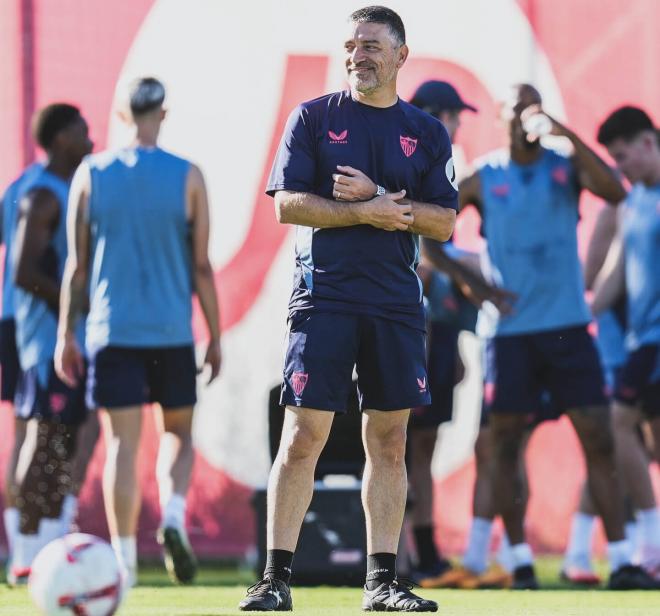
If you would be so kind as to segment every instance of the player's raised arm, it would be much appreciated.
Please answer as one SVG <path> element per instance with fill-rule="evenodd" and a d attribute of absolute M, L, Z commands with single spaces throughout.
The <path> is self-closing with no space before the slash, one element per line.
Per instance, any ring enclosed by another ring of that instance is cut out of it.
<path fill-rule="evenodd" d="M 82 314 L 86 311 L 88 302 L 87 294 L 89 270 L 89 256 L 90 240 L 89 217 L 90 174 L 88 166 L 83 162 L 78 168 L 73 178 L 67 211 L 67 236 L 68 250 L 63 277 L 58 328 L 58 340 L 55 352 L 55 368 L 59 377 L 72 387 L 84 372 L 84 359 L 76 339 L 76 325 Z"/>
<path fill-rule="evenodd" d="M 521 117 L 522 122 L 534 115 L 542 113 L 548 117 L 552 123 L 551 135 L 566 137 L 571 143 L 574 149 L 573 161 L 576 167 L 580 187 L 588 190 L 597 196 L 615 204 L 623 200 L 626 196 L 626 192 L 616 172 L 601 158 L 573 131 L 545 113 L 539 104 L 530 106 L 522 112 Z"/>
<path fill-rule="evenodd" d="M 193 264 L 194 286 L 206 321 L 209 338 L 204 363 L 210 366 L 209 383 L 215 379 L 220 370 L 222 360 L 220 342 L 219 307 L 213 271 L 208 255 L 209 232 L 210 228 L 208 198 L 204 179 L 200 169 L 192 164 L 187 181 L 187 204 L 191 218 L 193 230 L 192 238 L 193 246 Z"/>

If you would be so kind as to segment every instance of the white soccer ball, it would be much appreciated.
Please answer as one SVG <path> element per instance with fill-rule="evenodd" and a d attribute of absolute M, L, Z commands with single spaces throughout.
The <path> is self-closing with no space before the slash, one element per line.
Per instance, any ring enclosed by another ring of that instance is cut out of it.
<path fill-rule="evenodd" d="M 28 583 L 29 592 L 34 602 L 44 615 L 53 616 L 78 614 L 86 616 L 110 616 L 118 609 L 123 593 L 123 584 L 122 573 L 114 552 L 109 544 L 101 539 L 90 534 L 77 533 L 67 535 L 50 543 L 40 551 L 33 563 Z"/>

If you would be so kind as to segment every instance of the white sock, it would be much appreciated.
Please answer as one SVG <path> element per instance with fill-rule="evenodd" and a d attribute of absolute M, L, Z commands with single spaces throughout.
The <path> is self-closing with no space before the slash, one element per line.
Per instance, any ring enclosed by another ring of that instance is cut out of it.
<path fill-rule="evenodd" d="M 19 510 L 15 507 L 5 508 L 3 514 L 4 524 L 8 545 L 9 554 L 11 555 L 17 534 L 19 533 L 20 517 Z"/>
<path fill-rule="evenodd" d="M 163 528 L 172 527 L 178 529 L 183 529 L 185 525 L 186 501 L 184 496 L 177 494 L 172 494 L 162 509 L 161 513 L 162 517 L 161 525 Z"/>
<path fill-rule="evenodd" d="M 63 535 L 71 532 L 72 525 L 76 517 L 78 508 L 78 498 L 72 494 L 67 494 L 64 499 L 61 512 L 60 519 Z"/>
<path fill-rule="evenodd" d="M 497 561 L 501 567 L 511 574 L 515 567 L 514 556 L 506 532 L 503 532 L 502 536 L 496 557 Z"/>
<path fill-rule="evenodd" d="M 136 536 L 127 536 L 123 537 L 113 536 L 111 539 L 111 544 L 120 564 L 129 569 L 135 569 L 137 565 L 137 557 Z"/>
<path fill-rule="evenodd" d="M 626 540 L 630 543 L 633 556 L 633 563 L 639 564 L 640 560 L 640 550 L 641 552 L 639 527 L 638 523 L 634 521 L 627 521 L 624 528 Z"/>
<path fill-rule="evenodd" d="M 34 534 L 26 535 L 19 532 L 15 538 L 14 550 L 12 560 L 12 568 L 18 570 L 29 568 L 40 550 L 43 546 L 42 540 L 39 534 Z"/>
<path fill-rule="evenodd" d="M 654 507 L 646 510 L 639 510 L 636 515 L 639 530 L 641 537 L 641 543 L 643 548 L 650 548 L 654 550 L 660 549 L 660 511 Z"/>
<path fill-rule="evenodd" d="M 524 566 L 531 566 L 534 562 L 533 555 L 530 546 L 526 543 L 520 543 L 511 547 L 515 569 Z"/>
<path fill-rule="evenodd" d="M 607 548 L 609 562 L 611 570 L 614 571 L 618 569 L 622 566 L 630 564 L 632 559 L 632 546 L 626 539 L 614 542 L 609 542 Z"/>
<path fill-rule="evenodd" d="M 472 523 L 470 530 L 468 545 L 463 561 L 463 565 L 472 572 L 480 574 L 486 570 L 492 530 L 493 520 L 484 518 L 474 517 Z"/>
<path fill-rule="evenodd" d="M 57 539 L 63 536 L 61 520 L 58 518 L 41 518 L 39 526 L 39 534 L 42 540 L 44 546 Z"/>
<path fill-rule="evenodd" d="M 591 561 L 593 529 L 596 517 L 582 512 L 577 512 L 573 515 L 568 545 L 565 554 L 564 566 L 577 566 L 587 569 L 591 569 Z"/>

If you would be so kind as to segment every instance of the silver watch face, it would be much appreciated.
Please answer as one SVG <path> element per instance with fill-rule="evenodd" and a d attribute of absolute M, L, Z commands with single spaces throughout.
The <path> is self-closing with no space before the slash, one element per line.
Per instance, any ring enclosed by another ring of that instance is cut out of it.
<path fill-rule="evenodd" d="M 386 192 L 385 188 L 379 185 L 377 185 L 377 187 L 376 196 L 380 196 L 385 194 Z"/>

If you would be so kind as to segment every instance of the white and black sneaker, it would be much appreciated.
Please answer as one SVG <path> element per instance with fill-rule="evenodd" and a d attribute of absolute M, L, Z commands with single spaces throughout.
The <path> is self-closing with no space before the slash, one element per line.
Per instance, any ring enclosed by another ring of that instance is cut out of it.
<path fill-rule="evenodd" d="M 395 579 L 390 583 L 384 583 L 373 590 L 368 590 L 365 586 L 363 597 L 362 607 L 364 611 L 390 611 L 413 612 L 436 612 L 438 608 L 437 603 L 433 601 L 424 599 L 416 595 L 412 591 L 413 584 Z"/>
<path fill-rule="evenodd" d="M 191 547 L 185 530 L 172 527 L 165 527 L 158 530 L 157 539 L 163 550 L 164 563 L 172 581 L 184 584 L 190 584 L 193 580 L 197 571 L 197 561 Z"/>
<path fill-rule="evenodd" d="M 264 578 L 259 582 L 248 588 L 247 595 L 239 604 L 239 609 L 243 611 L 290 611 L 293 609 L 290 588 L 288 584 L 281 580 L 270 578 Z"/>

